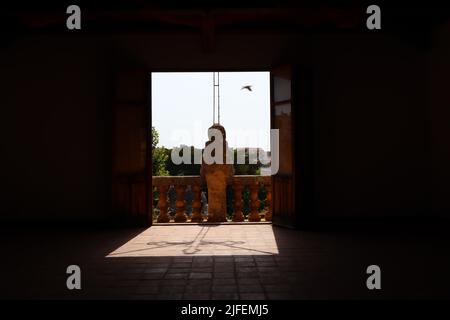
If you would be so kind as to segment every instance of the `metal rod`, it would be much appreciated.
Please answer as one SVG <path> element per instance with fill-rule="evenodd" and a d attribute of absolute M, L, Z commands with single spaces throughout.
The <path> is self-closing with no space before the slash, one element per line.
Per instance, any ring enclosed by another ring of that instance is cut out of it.
<path fill-rule="evenodd" d="M 215 72 L 213 72 L 213 125 L 215 121 Z"/>
<path fill-rule="evenodd" d="M 218 106 L 218 124 L 220 124 L 220 83 L 219 74 L 220 74 L 219 71 L 217 75 L 218 81 L 217 85 L 218 89 L 218 102 L 217 100 Z"/>

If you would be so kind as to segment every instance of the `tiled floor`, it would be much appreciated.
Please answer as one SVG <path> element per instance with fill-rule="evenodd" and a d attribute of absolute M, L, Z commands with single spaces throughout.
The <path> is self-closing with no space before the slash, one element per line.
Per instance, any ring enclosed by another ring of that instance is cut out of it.
<path fill-rule="evenodd" d="M 266 224 L 244 224 L 240 225 L 187 225 L 155 226 L 148 229 L 125 229 L 107 230 L 89 229 L 5 230 L 0 235 L 2 256 L 1 271 L 3 275 L 0 294 L 2 298 L 121 299 L 233 299 L 390 298 L 450 297 L 448 234 L 439 232 L 425 232 L 421 234 L 416 231 L 366 232 L 362 230 L 355 232 L 310 232 L 285 229 Z M 369 291 L 366 287 L 366 267 L 372 264 L 380 265 L 382 272 L 382 291 Z M 72 264 L 80 265 L 82 275 L 82 289 L 77 291 L 66 289 L 66 267 Z"/>

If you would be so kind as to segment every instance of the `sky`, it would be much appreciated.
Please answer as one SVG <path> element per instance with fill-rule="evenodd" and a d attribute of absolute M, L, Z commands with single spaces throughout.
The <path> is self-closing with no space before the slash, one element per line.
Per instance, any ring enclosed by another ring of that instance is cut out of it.
<path fill-rule="evenodd" d="M 163 72 L 165 73 L 152 73 L 152 124 L 159 133 L 159 146 L 170 148 L 183 144 L 203 148 L 207 139 L 207 130 L 213 123 L 213 72 L 177 73 Z M 260 147 L 267 151 L 270 151 L 270 72 L 220 72 L 220 124 L 225 126 L 229 147 Z M 242 86 L 252 85 L 252 91 L 241 90 Z"/>

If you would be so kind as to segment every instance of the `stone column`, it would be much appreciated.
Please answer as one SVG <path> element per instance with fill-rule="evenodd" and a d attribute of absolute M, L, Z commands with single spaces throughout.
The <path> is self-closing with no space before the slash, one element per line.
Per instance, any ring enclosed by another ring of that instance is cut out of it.
<path fill-rule="evenodd" d="M 226 189 L 229 175 L 230 177 L 231 170 L 229 166 L 217 164 L 208 165 L 204 172 L 207 186 L 208 190 L 208 222 L 226 222 L 226 212 L 227 208 L 226 203 Z"/>
<path fill-rule="evenodd" d="M 226 215 L 226 189 L 227 185 L 231 184 L 234 171 L 233 164 L 226 164 L 226 156 L 228 149 L 225 129 L 220 125 L 216 124 L 209 128 L 208 135 L 210 140 L 205 143 L 205 148 L 215 142 L 210 130 L 213 129 L 218 130 L 221 134 L 222 144 L 217 145 L 218 149 L 222 152 L 223 157 L 221 161 L 223 163 L 217 163 L 208 164 L 203 160 L 200 173 L 202 178 L 206 183 L 208 190 L 208 222 L 227 222 Z M 214 158 L 216 149 L 214 149 L 212 155 Z"/>

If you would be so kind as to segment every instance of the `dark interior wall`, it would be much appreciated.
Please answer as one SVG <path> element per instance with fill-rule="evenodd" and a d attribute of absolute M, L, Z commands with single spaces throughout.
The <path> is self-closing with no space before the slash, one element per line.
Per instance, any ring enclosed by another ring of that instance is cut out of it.
<path fill-rule="evenodd" d="M 1 73 L 0 82 L 4 94 L 0 119 L 2 164 L 0 171 L 2 183 L 0 210 L 2 217 L 35 219 L 93 219 L 107 217 L 109 210 L 110 173 L 109 120 L 112 94 L 110 83 L 114 69 L 121 65 L 138 65 L 153 70 L 182 68 L 186 70 L 218 68 L 225 69 L 265 69 L 283 62 L 292 62 L 312 66 L 315 73 L 315 165 L 316 201 L 319 216 L 376 216 L 422 214 L 427 206 L 424 190 L 425 144 L 424 125 L 426 55 L 417 48 L 382 36 L 371 39 L 353 36 L 321 36 L 307 37 L 283 35 L 268 36 L 236 34 L 218 36 L 214 54 L 203 52 L 199 36 L 193 35 L 172 35 L 58 38 L 37 37 L 19 40 L 0 52 Z"/>
<path fill-rule="evenodd" d="M 301 36 L 242 34 L 218 34 L 213 53 L 203 50 L 201 39 L 199 35 L 164 35 L 142 36 L 116 36 L 109 39 L 112 50 L 115 54 L 114 61 L 122 63 L 137 63 L 151 70 L 175 71 L 179 70 L 186 71 L 209 70 L 240 70 L 244 69 L 269 70 L 271 66 L 293 59 L 304 61 L 309 55 L 310 49 L 306 44 L 308 40 Z"/>
<path fill-rule="evenodd" d="M 428 66 L 429 85 L 428 89 L 429 109 L 429 131 L 431 170 L 431 178 L 432 210 L 434 214 L 448 217 L 450 212 L 450 150 L 449 146 L 450 130 L 449 120 L 450 118 L 450 88 L 449 84 L 450 64 L 450 23 L 447 23 L 436 29 L 433 35 L 433 46 L 429 55 Z"/>
<path fill-rule="evenodd" d="M 412 44 L 402 44 L 398 39 L 377 35 L 365 36 L 318 37 L 314 39 L 315 54 L 313 64 L 316 70 L 315 121 L 316 206 L 318 216 L 340 217 L 344 216 L 365 218 L 367 217 L 417 215 L 426 213 L 428 202 L 426 190 L 426 120 L 424 116 L 426 109 L 426 53 Z"/>
<path fill-rule="evenodd" d="M 92 40 L 74 41 L 45 37 L 18 40 L 11 46 L 0 51 L 0 80 L 2 91 L 2 105 L 0 111 L 0 150 L 1 155 L 0 180 L 0 210 L 2 219 L 52 220 L 77 219 L 96 219 L 106 216 L 105 200 L 110 188 L 105 179 L 106 173 L 110 171 L 107 165 L 109 160 L 106 151 L 108 116 L 108 72 L 97 41 Z"/>

